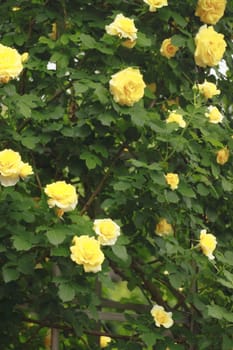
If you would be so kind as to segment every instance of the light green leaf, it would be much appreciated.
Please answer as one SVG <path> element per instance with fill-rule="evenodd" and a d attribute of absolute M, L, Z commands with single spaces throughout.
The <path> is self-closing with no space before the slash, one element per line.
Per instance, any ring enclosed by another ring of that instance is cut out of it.
<path fill-rule="evenodd" d="M 73 300 L 75 296 L 75 290 L 71 285 L 62 283 L 62 284 L 59 285 L 58 290 L 58 294 L 60 298 L 63 302 L 68 302 Z"/>
<path fill-rule="evenodd" d="M 127 261 L 128 259 L 128 254 L 126 249 L 125 246 L 116 244 L 117 245 L 113 245 L 112 248 L 113 253 L 120 259 L 124 261 Z"/>
<path fill-rule="evenodd" d="M 62 243 L 65 239 L 67 234 L 67 231 L 65 229 L 59 228 L 60 229 L 56 228 L 58 229 L 52 229 L 48 231 L 47 231 L 46 235 L 50 243 L 54 245 L 58 245 Z"/>

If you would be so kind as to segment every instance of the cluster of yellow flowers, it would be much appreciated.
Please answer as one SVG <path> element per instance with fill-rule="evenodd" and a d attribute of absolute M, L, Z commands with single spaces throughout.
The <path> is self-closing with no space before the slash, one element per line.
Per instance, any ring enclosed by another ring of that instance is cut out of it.
<path fill-rule="evenodd" d="M 226 43 L 223 34 L 217 33 L 212 26 L 207 27 L 207 24 L 215 24 L 222 17 L 225 10 L 226 1 L 222 0 L 199 0 L 197 6 L 195 14 L 200 17 L 201 21 L 205 23 L 199 30 L 195 37 L 195 43 L 196 47 L 194 55 L 196 65 L 203 67 L 212 67 L 218 64 L 223 57 L 226 47 Z M 144 96 L 145 83 L 139 69 L 128 67 L 111 76 L 110 84 L 110 91 L 113 96 L 114 101 L 121 105 L 132 106 Z M 107 33 L 125 40 L 121 43 L 126 47 L 131 48 L 135 46 L 137 37 L 137 28 L 135 27 L 134 20 L 124 16 L 123 14 L 118 14 L 115 18 L 113 22 L 105 27 Z M 164 39 L 160 48 L 161 55 L 169 59 L 175 56 L 179 48 L 172 44 L 171 38 Z M 154 12 L 161 7 L 169 5 L 166 0 L 144 0 L 145 3 L 149 5 L 149 11 Z M 181 127 L 185 127 L 185 122 L 180 117 L 176 117 L 174 121 L 178 123 Z M 217 93 L 217 91 L 211 93 L 212 95 Z"/>
<path fill-rule="evenodd" d="M 93 229 L 98 238 L 87 236 L 89 235 L 73 236 L 72 245 L 70 248 L 71 254 L 71 259 L 76 263 L 83 266 L 85 272 L 92 272 L 96 273 L 102 269 L 102 264 L 104 260 L 104 255 L 101 249 L 101 246 L 109 246 L 115 244 L 120 233 L 120 226 L 107 217 L 106 219 L 95 219 L 93 225 Z M 45 194 L 49 197 L 48 204 L 50 208 L 57 207 L 58 209 L 58 215 L 61 216 L 66 212 L 74 210 L 78 202 L 78 196 L 75 187 L 70 184 L 68 184 L 64 181 L 58 181 L 45 186 Z"/>
<path fill-rule="evenodd" d="M 33 173 L 32 167 L 27 163 L 23 162 L 19 153 L 14 151 L 10 149 L 4 149 L 4 150 L 0 152 L 0 182 L 2 186 L 6 187 L 10 186 L 14 186 L 19 180 L 20 178 L 24 180 L 27 176 L 32 175 Z"/>
<path fill-rule="evenodd" d="M 101 245 L 105 246 L 108 245 L 114 245 L 117 239 L 120 234 L 120 228 L 115 222 L 110 219 L 96 219 L 94 222 L 93 229 L 97 235 L 99 239 L 85 235 L 79 236 L 74 236 L 72 243 L 74 244 L 70 247 L 71 255 L 71 259 L 76 263 L 83 266 L 85 272 L 95 272 L 101 271 L 103 262 L 105 257 L 101 249 Z"/>

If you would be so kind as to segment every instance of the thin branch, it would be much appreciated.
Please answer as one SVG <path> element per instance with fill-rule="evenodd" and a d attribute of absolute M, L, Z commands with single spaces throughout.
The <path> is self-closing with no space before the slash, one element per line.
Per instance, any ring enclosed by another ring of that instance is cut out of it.
<path fill-rule="evenodd" d="M 75 333 L 73 327 L 68 326 L 59 324 L 57 323 L 55 324 L 45 320 L 43 321 L 37 320 L 30 318 L 26 317 L 21 321 L 39 325 L 43 327 L 50 328 L 54 328 L 65 331 Z M 135 338 L 137 339 L 138 337 L 136 334 L 131 336 L 115 334 L 107 332 L 98 331 L 88 330 L 84 330 L 83 332 L 88 335 L 97 336 L 97 337 L 104 336 L 108 336 L 114 339 L 123 339 L 127 340 Z"/>
<path fill-rule="evenodd" d="M 119 158 L 123 150 L 126 146 L 126 143 L 123 143 L 120 147 L 117 153 L 113 159 L 112 160 L 108 169 L 100 181 L 96 188 L 87 201 L 84 205 L 80 212 L 80 215 L 83 215 L 88 209 L 97 196 L 101 191 L 106 181 L 110 175 L 112 171 L 112 169 L 115 164 L 115 163 Z"/>

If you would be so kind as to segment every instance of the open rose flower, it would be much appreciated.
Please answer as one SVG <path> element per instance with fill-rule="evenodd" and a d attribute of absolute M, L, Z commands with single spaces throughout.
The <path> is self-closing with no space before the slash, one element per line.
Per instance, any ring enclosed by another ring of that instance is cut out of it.
<path fill-rule="evenodd" d="M 113 96 L 114 101 L 122 105 L 131 106 L 135 103 L 139 101 L 144 95 L 145 84 L 142 75 L 138 69 L 129 67 L 129 68 L 124 69 L 113 75 L 109 83 L 110 85 L 110 91 Z"/>
<path fill-rule="evenodd" d="M 160 46 L 160 51 L 161 55 L 169 59 L 175 56 L 176 52 L 180 49 L 178 47 L 172 44 L 171 39 L 172 38 L 166 38 L 162 43 L 161 48 Z"/>
<path fill-rule="evenodd" d="M 2 83 L 6 83 L 10 81 L 8 80 L 18 77 L 23 69 L 23 64 L 27 59 L 29 54 L 25 53 L 22 55 L 19 54 L 17 50 L 4 45 L 0 44 L 0 82 Z"/>
<path fill-rule="evenodd" d="M 215 259 L 213 253 L 216 248 L 217 242 L 216 238 L 213 234 L 209 233 L 206 232 L 208 231 L 204 229 L 200 231 L 200 240 L 199 244 L 202 251 L 204 255 L 205 255 L 211 260 Z"/>
<path fill-rule="evenodd" d="M 87 272 L 92 272 L 97 273 L 95 272 L 101 271 L 102 267 L 103 266 L 101 266 L 104 260 L 104 255 L 100 248 L 100 242 L 95 239 L 94 237 L 90 237 L 86 235 L 83 235 L 79 237 L 75 235 L 72 242 L 74 244 L 70 247 L 71 255 L 71 259 L 76 263 L 79 265 L 83 265 L 84 271 Z"/>
<path fill-rule="evenodd" d="M 136 40 L 137 38 L 137 29 L 134 24 L 134 20 L 124 16 L 123 14 L 118 14 L 115 18 L 113 22 L 105 27 L 106 31 L 109 35 L 116 36 L 123 38 L 128 39 L 132 42 Z"/>
<path fill-rule="evenodd" d="M 98 236 L 98 239 L 101 245 L 114 245 L 117 239 L 120 234 L 120 228 L 113 220 L 109 219 L 95 219 L 94 222 L 93 228 L 95 232 Z"/>
<path fill-rule="evenodd" d="M 171 224 L 167 222 L 168 221 L 164 218 L 160 220 L 157 224 L 155 229 L 155 233 L 159 236 L 165 236 L 173 234 L 173 228 Z"/>
<path fill-rule="evenodd" d="M 0 152 L 0 182 L 4 187 L 13 186 L 18 182 L 20 178 L 24 179 L 28 176 L 33 174 L 33 171 L 31 166 L 27 163 L 23 162 L 19 153 L 14 151 L 10 149 L 6 149 Z"/>
<path fill-rule="evenodd" d="M 169 173 L 165 175 L 165 179 L 168 185 L 170 186 L 171 190 L 174 190 L 178 188 L 179 181 L 179 177 L 178 174 L 174 173 Z"/>
<path fill-rule="evenodd" d="M 64 181 L 58 181 L 48 185 L 47 184 L 44 191 L 49 198 L 48 200 L 48 204 L 50 208 L 55 207 L 55 206 L 61 209 L 65 212 L 69 211 L 74 210 L 77 204 L 78 200 L 78 198 L 75 187 L 70 184 L 68 184 Z"/>
<path fill-rule="evenodd" d="M 167 119 L 166 118 L 166 123 L 173 123 L 171 122 L 178 124 L 180 128 L 185 128 L 186 124 L 185 120 L 184 120 L 182 115 L 178 113 L 175 112 L 177 111 L 171 111 L 169 115 Z"/>
<path fill-rule="evenodd" d="M 205 115 L 209 120 L 210 123 L 216 124 L 221 123 L 224 117 L 223 116 L 220 111 L 219 111 L 217 107 L 213 106 L 210 106 L 209 105 L 208 110 L 205 114 Z"/>
<path fill-rule="evenodd" d="M 157 9 L 168 5 L 168 1 L 166 0 L 144 0 L 144 1 L 148 6 L 149 4 L 149 11 L 151 12 L 155 12 Z"/>
<path fill-rule="evenodd" d="M 218 95 L 220 94 L 220 90 L 218 89 L 217 88 L 215 84 L 206 80 L 201 84 L 197 84 L 198 89 L 203 96 L 207 99 L 210 99 L 216 95 Z"/>
<path fill-rule="evenodd" d="M 224 39 L 224 35 L 215 31 L 213 26 L 208 26 L 204 25 L 198 30 L 200 31 L 196 34 L 195 41 L 196 48 L 195 50 L 194 57 L 196 65 L 204 68 L 208 66 L 212 67 L 218 64 L 222 58 L 224 54 L 226 47 L 226 43 Z"/>
<path fill-rule="evenodd" d="M 223 15 L 224 13 L 227 1 L 225 0 L 198 0 L 197 6 L 195 14 L 196 16 L 200 17 L 200 19 L 203 23 L 215 25 Z"/>
<path fill-rule="evenodd" d="M 153 307 L 151 310 L 151 314 L 154 319 L 156 326 L 158 327 L 162 326 L 166 328 L 170 328 L 174 323 L 173 319 L 172 318 L 172 312 L 166 312 L 163 307 L 156 304 Z"/>

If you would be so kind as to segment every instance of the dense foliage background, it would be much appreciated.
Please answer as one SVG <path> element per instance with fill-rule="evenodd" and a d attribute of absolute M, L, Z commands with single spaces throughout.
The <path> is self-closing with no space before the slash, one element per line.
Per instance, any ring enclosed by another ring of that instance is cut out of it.
<path fill-rule="evenodd" d="M 190 349 L 233 350 L 233 261 L 232 214 L 233 172 L 232 157 L 233 143 L 232 106 L 233 2 L 228 0 L 225 14 L 213 28 L 224 35 L 227 47 L 224 57 L 227 67 L 225 74 L 216 66 L 210 69 L 197 67 L 194 60 L 195 36 L 202 24 L 195 14 L 196 0 L 168 1 L 168 5 L 154 12 L 141 0 L 128 1 L 40 0 L 1 1 L 0 43 L 15 48 L 21 53 L 28 52 L 29 58 L 20 77 L 0 86 L 1 126 L 1 149 L 10 148 L 20 153 L 23 160 L 32 164 L 34 175 L 12 187 L 2 187 L 0 194 L 1 235 L 0 252 L 1 273 L 0 280 L 0 336 L 1 350 L 49 349 L 49 335 L 52 328 L 53 350 L 60 349 L 99 349 L 99 335 L 109 335 L 112 339 L 108 349 L 139 349 L 174 350 Z M 108 217 L 115 221 L 121 226 L 121 235 L 114 246 L 103 248 L 105 259 L 100 273 L 86 273 L 70 259 L 70 246 L 74 235 L 94 235 L 93 219 Z M 114 101 L 109 89 L 110 76 L 127 67 L 138 67 L 147 86 L 144 98 L 131 107 L 121 106 Z M 64 180 L 76 186 L 79 199 L 77 208 L 60 218 L 48 206 L 43 187 L 56 180 Z M 122 39 L 107 34 L 105 30 L 119 12 L 133 19 L 138 30 L 136 45 L 131 49 L 121 46 Z M 202 228 L 214 234 L 218 242 L 214 260 L 210 261 L 197 246 Z M 168 329 L 156 327 L 150 311 L 155 302 L 173 313 L 174 325 Z M 205 79 L 215 83 L 222 93 L 207 102 L 193 86 Z M 173 236 L 160 237 L 155 234 L 155 227 L 161 218 L 166 218 L 175 230 Z M 225 116 L 222 124 L 211 124 L 205 116 L 209 104 L 217 106 Z M 161 42 L 168 37 L 179 49 L 174 58 L 168 59 L 160 54 Z M 181 112 L 187 124 L 183 129 L 165 122 L 170 108 Z M 172 191 L 166 183 L 164 175 L 170 172 L 179 174 L 180 182 L 177 190 Z M 229 161 L 223 165 L 216 163 L 216 153 L 225 146 L 231 151 Z"/>

